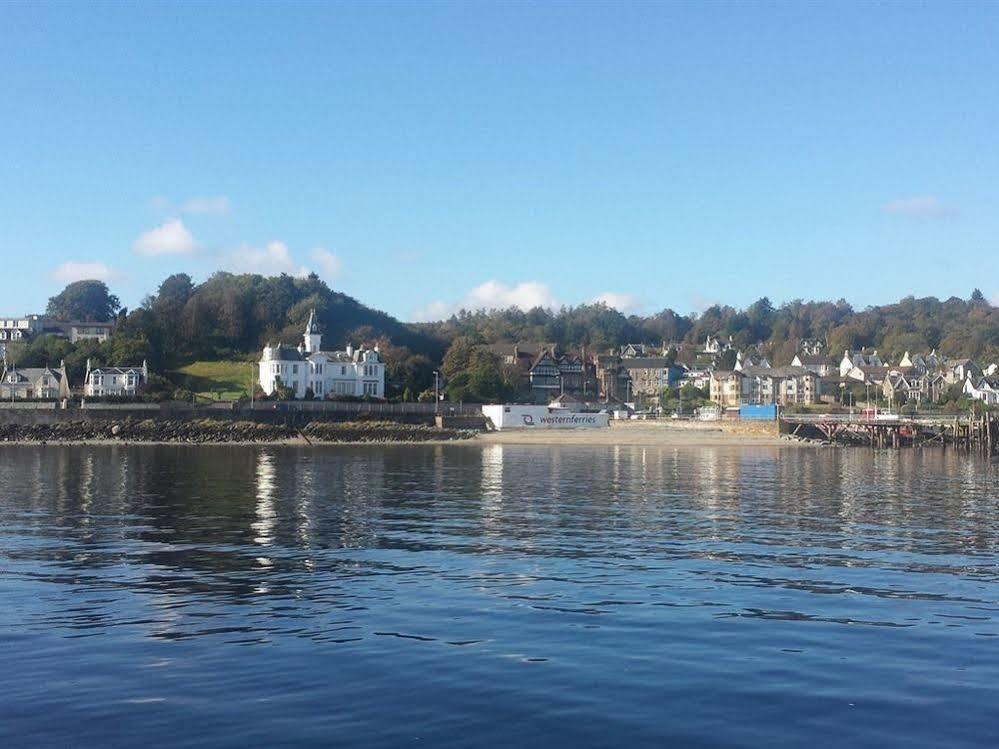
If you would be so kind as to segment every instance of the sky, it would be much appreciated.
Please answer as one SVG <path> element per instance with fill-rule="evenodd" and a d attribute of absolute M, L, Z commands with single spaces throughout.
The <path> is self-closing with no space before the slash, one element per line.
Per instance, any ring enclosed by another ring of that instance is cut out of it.
<path fill-rule="evenodd" d="M 999 305 L 999 3 L 341 3 L 175 3 L 145 4 L 6 2 L 0 13 L 0 313 L 36 312 L 69 281 L 99 277 L 131 308 L 171 273 L 187 272 L 198 282 L 216 271 L 318 273 L 333 288 L 405 320 L 435 319 L 464 307 L 576 305 L 600 299 L 626 313 L 696 312 L 716 302 L 742 307 L 758 299 L 846 299 L 857 307 L 925 295 L 967 297 L 976 286 Z"/>

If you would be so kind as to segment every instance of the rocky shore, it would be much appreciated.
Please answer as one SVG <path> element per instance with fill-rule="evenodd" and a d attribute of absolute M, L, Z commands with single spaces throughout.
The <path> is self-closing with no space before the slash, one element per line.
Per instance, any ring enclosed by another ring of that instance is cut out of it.
<path fill-rule="evenodd" d="M 302 428 L 248 421 L 135 419 L 127 418 L 113 421 L 77 421 L 46 425 L 0 424 L 0 442 L 47 443 L 75 443 L 98 442 L 222 444 L 231 443 L 288 443 L 292 442 L 321 443 L 410 442 L 449 441 L 467 439 L 475 435 L 475 431 L 382 421 L 344 422 L 312 422 Z"/>

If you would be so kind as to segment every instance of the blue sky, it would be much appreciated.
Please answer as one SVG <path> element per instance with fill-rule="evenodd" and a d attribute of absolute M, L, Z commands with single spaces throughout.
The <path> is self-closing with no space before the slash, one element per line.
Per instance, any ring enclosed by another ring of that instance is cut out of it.
<path fill-rule="evenodd" d="M 999 85 L 999 4 L 364 3 L 360 4 L 42 4 L 0 4 L 0 256 L 3 262 L 0 313 L 35 312 L 70 279 L 100 276 L 132 307 L 170 273 L 186 270 L 198 281 L 219 268 L 266 272 L 315 270 L 336 288 L 409 321 L 444 314 L 461 305 L 572 304 L 603 298 L 626 311 L 697 310 L 715 301 L 743 306 L 756 299 L 841 298 L 862 306 L 913 295 L 967 296 L 975 286 L 999 301 Z"/>

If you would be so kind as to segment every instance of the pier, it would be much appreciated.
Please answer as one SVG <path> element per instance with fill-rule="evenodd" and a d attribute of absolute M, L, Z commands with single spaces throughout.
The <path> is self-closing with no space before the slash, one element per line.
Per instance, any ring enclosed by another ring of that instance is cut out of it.
<path fill-rule="evenodd" d="M 909 417 L 896 414 L 865 414 L 780 415 L 778 422 L 780 434 L 804 438 L 819 438 L 831 443 L 868 446 L 874 448 L 893 448 L 931 446 L 946 446 L 989 457 L 999 454 L 999 415 L 992 413 Z"/>

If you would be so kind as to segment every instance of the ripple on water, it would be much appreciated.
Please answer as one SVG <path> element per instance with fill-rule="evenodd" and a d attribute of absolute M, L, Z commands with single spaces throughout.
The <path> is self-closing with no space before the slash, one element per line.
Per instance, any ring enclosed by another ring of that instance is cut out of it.
<path fill-rule="evenodd" d="M 399 743 L 605 746 L 609 744 L 762 745 L 836 742 L 858 746 L 980 746 L 995 736 L 999 655 L 989 641 L 999 633 L 999 522 L 996 466 L 949 453 L 752 449 L 562 448 L 466 445 L 352 448 L 0 447 L 6 470 L 0 502 L 0 683 L 6 697 L 0 739 L 4 745 L 120 742 L 124 745 Z"/>

